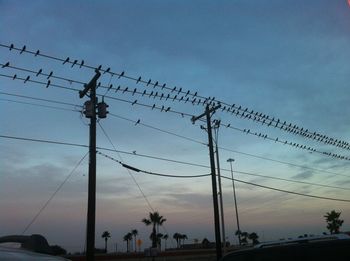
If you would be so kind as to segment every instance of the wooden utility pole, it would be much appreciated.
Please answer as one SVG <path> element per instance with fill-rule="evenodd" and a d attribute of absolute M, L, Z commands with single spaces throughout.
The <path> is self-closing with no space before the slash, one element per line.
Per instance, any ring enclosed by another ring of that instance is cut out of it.
<path fill-rule="evenodd" d="M 214 154 L 213 141 L 212 133 L 211 118 L 211 113 L 216 111 L 217 109 L 221 107 L 221 105 L 218 105 L 210 109 L 208 104 L 206 108 L 205 112 L 198 116 L 191 119 L 193 123 L 204 116 L 206 116 L 207 129 L 208 137 L 208 141 L 210 161 L 211 170 L 212 186 L 213 203 L 214 211 L 215 234 L 216 246 L 216 252 L 217 260 L 219 260 L 222 256 L 222 251 L 220 231 L 219 210 L 218 206 L 217 189 L 216 179 L 215 164 Z"/>
<path fill-rule="evenodd" d="M 80 98 L 83 98 L 90 90 L 90 102 L 85 103 L 86 109 L 85 113 L 86 117 L 90 118 L 90 126 L 89 149 L 89 170 L 88 193 L 87 225 L 86 244 L 86 261 L 94 261 L 95 243 L 95 224 L 96 202 L 96 105 L 97 107 L 96 90 L 97 80 L 102 74 L 97 70 L 95 70 L 95 75 L 87 85 L 86 83 L 83 91 L 79 91 Z"/>

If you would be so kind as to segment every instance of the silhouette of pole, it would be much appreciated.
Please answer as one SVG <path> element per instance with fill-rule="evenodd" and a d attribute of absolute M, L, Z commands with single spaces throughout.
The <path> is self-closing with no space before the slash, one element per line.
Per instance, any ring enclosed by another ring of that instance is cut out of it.
<path fill-rule="evenodd" d="M 231 158 L 226 161 L 230 163 L 231 173 L 232 183 L 234 199 L 235 206 L 236 218 L 237 225 L 237 229 L 239 233 L 238 232 L 239 245 L 241 245 L 241 232 L 239 222 L 238 211 L 236 197 L 235 189 L 235 185 L 234 181 L 233 174 L 232 162 L 234 162 L 234 159 L 231 159 Z"/>
<path fill-rule="evenodd" d="M 206 116 L 207 129 L 208 137 L 208 141 L 210 161 L 211 170 L 212 184 L 213 203 L 214 211 L 215 234 L 216 246 L 216 252 L 217 260 L 219 260 L 222 256 L 221 238 L 220 233 L 220 228 L 219 213 L 218 204 L 217 191 L 215 163 L 214 155 L 213 142 L 211 122 L 211 115 L 209 115 L 217 109 L 221 107 L 221 105 L 217 105 L 216 107 L 209 109 L 209 108 L 208 104 L 204 113 L 196 117 L 192 117 L 192 119 L 191 119 L 193 123 L 204 116 Z"/>
<path fill-rule="evenodd" d="M 220 164 L 219 159 L 218 140 L 218 132 L 220 125 L 220 121 L 216 121 L 216 125 L 214 126 L 215 130 L 215 145 L 217 169 L 218 178 L 218 182 L 219 192 L 218 191 L 220 205 L 221 215 L 221 227 L 222 235 L 223 249 L 223 253 L 227 252 L 226 251 L 226 244 L 225 227 L 224 216 L 223 199 L 222 190 L 221 179 Z"/>
<path fill-rule="evenodd" d="M 89 170 L 88 193 L 88 198 L 87 221 L 86 250 L 86 261 L 94 261 L 95 241 L 95 224 L 96 202 L 96 107 L 97 103 L 96 98 L 96 87 L 97 79 L 101 76 L 100 71 L 96 70 L 96 74 L 89 83 L 85 85 L 84 91 L 79 91 L 80 98 L 84 97 L 89 90 L 90 92 L 90 106 L 89 115 L 85 115 L 90 118 L 90 126 L 89 149 Z"/>

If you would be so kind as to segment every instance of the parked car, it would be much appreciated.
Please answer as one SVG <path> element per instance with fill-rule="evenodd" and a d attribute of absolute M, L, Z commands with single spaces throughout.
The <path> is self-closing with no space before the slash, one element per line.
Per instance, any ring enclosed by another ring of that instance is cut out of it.
<path fill-rule="evenodd" d="M 287 240 L 263 243 L 251 248 L 232 252 L 223 257 L 220 261 L 329 261 L 333 260 L 342 261 L 350 261 L 350 237 L 346 235 L 337 236 L 329 235 L 330 236 L 313 237 L 301 238 L 293 240 Z"/>

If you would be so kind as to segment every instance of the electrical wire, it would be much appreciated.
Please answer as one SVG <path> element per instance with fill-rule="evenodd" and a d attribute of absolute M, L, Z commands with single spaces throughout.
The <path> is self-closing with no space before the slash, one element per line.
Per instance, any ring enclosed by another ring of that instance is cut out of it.
<path fill-rule="evenodd" d="M 327 197 L 318 196 L 309 194 L 300 193 L 292 191 L 280 189 L 272 187 L 254 183 L 241 180 L 237 179 L 233 179 L 229 177 L 223 176 L 221 176 L 222 178 L 237 182 L 262 188 L 276 191 L 301 196 L 315 198 L 319 199 L 336 201 L 343 202 L 350 202 L 350 200 L 346 199 L 333 198 Z M 129 166 L 123 166 L 133 171 L 134 171 L 147 174 L 153 173 L 151 172 L 142 170 L 138 168 L 131 166 L 127 165 Z M 100 154 L 102 155 L 106 155 L 108 159 L 110 159 L 118 163 L 123 165 L 124 164 L 120 162 L 112 157 L 105 154 Z M 179 176 L 172 175 L 162 174 L 163 177 L 174 177 L 178 178 Z M 209 176 L 212 174 L 206 174 L 204 175 L 200 175 L 203 176 Z"/>
<path fill-rule="evenodd" d="M 81 111 L 73 109 L 69 109 L 60 107 L 53 106 L 40 104 L 27 102 L 14 100 L 8 99 L 4 99 L 0 98 L 0 101 L 12 102 L 15 103 L 29 105 L 40 107 L 48 108 L 53 109 L 66 111 L 81 112 Z"/>
<path fill-rule="evenodd" d="M 222 125 L 232 129 L 247 133 L 248 134 L 253 135 L 257 137 L 262 138 L 265 140 L 269 140 L 293 147 L 317 153 L 326 156 L 338 159 L 350 161 L 350 157 L 345 156 L 329 152 L 321 151 L 315 149 L 311 147 L 306 147 L 308 146 L 297 144 L 299 143 L 288 142 L 287 140 L 283 141 L 277 138 L 273 138 L 269 137 L 265 134 L 257 133 L 250 132 L 250 130 L 243 130 L 229 125 L 232 124 L 222 124 Z M 138 104 L 137 105 L 153 109 L 157 109 L 157 110 L 174 113 L 183 116 L 191 117 L 195 116 L 190 114 L 173 110 L 169 107 L 165 108 L 165 106 L 156 106 L 156 104 L 150 105 L 140 103 L 136 101 L 130 101 L 109 96 L 102 96 L 115 100 L 128 103 L 132 105 Z M 47 83 L 42 82 L 38 81 L 30 80 L 29 76 L 26 78 L 17 77 L 13 76 L 0 74 L 0 76 L 14 79 L 19 80 L 24 80 L 24 82 L 30 82 L 39 83 L 48 87 Z M 76 91 L 80 91 L 79 90 L 55 84 L 50 84 L 55 87 Z"/>
<path fill-rule="evenodd" d="M 158 81 L 154 82 L 150 79 L 146 81 L 139 77 L 138 78 L 125 75 L 124 71 L 120 73 L 111 72 L 109 67 L 106 69 L 102 69 L 102 65 L 96 67 L 85 64 L 83 59 L 79 65 L 78 60 L 72 60 L 68 57 L 64 59 L 44 54 L 37 50 L 36 52 L 27 50 L 25 45 L 21 48 L 16 48 L 13 44 L 9 45 L 3 44 L 0 43 L 0 47 L 6 48 L 10 50 L 16 50 L 20 52 L 20 54 L 25 53 L 29 53 L 35 56 L 39 56 L 62 62 L 62 64 L 71 64 L 71 68 L 75 65 L 91 69 L 98 69 L 105 73 L 108 73 L 112 76 L 116 76 L 135 81 L 136 84 L 140 82 L 147 85 L 145 86 L 152 85 L 154 89 L 156 87 L 180 94 L 189 95 L 194 98 L 196 97 L 204 99 L 203 104 L 215 105 L 215 103 L 224 105 L 221 111 L 226 111 L 230 113 L 237 110 L 249 115 L 248 119 L 264 124 L 268 126 L 278 127 L 282 130 L 308 138 L 349 150 L 350 150 L 350 144 L 347 142 L 329 137 L 325 135 L 310 131 L 307 129 L 301 128 L 296 125 L 286 123 L 274 118 L 261 113 L 255 112 L 247 108 L 245 109 L 235 104 L 229 104 L 221 101 L 215 100 L 215 97 L 211 97 L 207 98 L 199 95 L 197 92 L 183 91 L 181 87 L 176 90 L 176 87 L 172 88 L 167 87 L 166 84 L 160 85 Z"/>
<path fill-rule="evenodd" d="M 128 173 L 138 188 L 141 194 L 145 200 L 148 205 L 148 206 L 153 212 L 155 211 L 147 197 L 140 186 L 135 178 L 132 174 L 129 169 L 127 169 Z M 121 160 L 122 162 L 123 160 L 121 156 L 108 135 L 100 123 L 99 121 L 98 124 L 100 127 L 102 131 L 114 149 L 114 152 L 116 152 Z"/>
<path fill-rule="evenodd" d="M 79 161 L 72 170 L 63 181 L 57 188 L 54 192 L 45 203 L 39 210 L 37 213 L 28 224 L 22 232 L 22 235 L 26 232 L 37 219 L 44 210 L 52 200 L 59 191 L 63 186 L 69 179 L 80 165 L 85 158 L 89 153 L 88 151 Z"/>
<path fill-rule="evenodd" d="M 151 175 L 163 177 L 176 178 L 197 178 L 210 176 L 212 174 L 208 174 L 190 175 L 172 175 L 159 173 L 147 171 L 142 170 L 124 163 L 108 155 L 101 152 L 97 151 L 97 153 L 109 159 L 118 163 L 123 167 L 127 169 L 129 169 L 135 172 L 140 172 Z"/>
<path fill-rule="evenodd" d="M 159 157 L 143 154 L 118 150 L 107 148 L 101 147 L 97 147 L 97 150 L 101 150 L 120 153 L 123 154 L 130 155 L 147 158 L 174 163 L 191 166 L 204 168 L 209 169 L 210 167 L 206 165 L 188 162 L 175 160 L 166 158 Z M 315 186 L 326 187 L 336 189 L 348 190 L 348 188 L 333 186 L 322 184 L 305 182 L 301 181 L 286 179 L 275 177 L 258 174 L 246 172 L 235 170 L 235 172 L 240 174 L 260 177 L 284 181 L 288 182 L 295 183 L 310 185 Z M 34 142 L 46 143 L 51 144 L 71 146 L 87 148 L 89 147 L 88 145 L 72 143 L 65 142 L 61 142 L 49 140 L 38 139 L 19 137 L 12 136 L 6 135 L 0 135 L 0 138 L 20 140 Z M 230 172 L 230 169 L 221 168 L 220 167 L 221 171 Z M 344 176 L 350 178 L 346 175 L 341 175 Z M 337 174 L 340 175 L 342 174 Z"/>

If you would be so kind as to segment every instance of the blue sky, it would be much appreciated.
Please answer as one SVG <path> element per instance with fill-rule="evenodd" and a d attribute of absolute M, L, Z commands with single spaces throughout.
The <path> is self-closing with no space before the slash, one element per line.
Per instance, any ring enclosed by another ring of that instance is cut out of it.
<path fill-rule="evenodd" d="M 78 60 L 95 67 L 101 64 L 103 69 L 110 67 L 111 71 L 146 80 L 150 79 L 194 93 L 244 107 L 344 141 L 349 141 L 349 105 L 350 10 L 346 0 L 328 1 L 206 1 L 2 1 L 0 3 L 0 43 L 6 45 L 14 45 L 65 59 Z M 221 127 L 219 133 L 219 146 L 230 150 L 220 150 L 220 167 L 228 171 L 227 158 L 235 158 L 234 167 L 238 179 L 276 188 L 326 197 L 349 199 L 349 161 L 336 159 L 256 137 L 230 128 Z M 206 143 L 206 133 L 200 129 L 200 123 L 193 125 L 188 118 L 106 98 L 111 115 L 99 122 L 117 149 L 136 155 L 105 152 L 112 157 L 144 170 L 179 175 L 207 174 L 210 169 L 141 157 L 140 154 L 205 165 L 210 165 L 206 146 L 118 118 L 119 116 Z M 88 149 L 1 138 L 0 224 L 0 234 L 15 234 L 21 232 L 85 154 Z M 52 87 L 46 88 L 38 84 L 0 77 L 1 135 L 88 144 L 88 121 L 77 112 L 53 109 L 20 103 L 27 102 L 78 110 L 77 106 L 58 105 L 11 96 L 15 94 L 82 105 L 86 98 L 80 100 L 77 93 Z M 250 232 L 255 231 L 265 240 L 296 236 L 307 233 L 316 234 L 325 231 L 324 213 L 333 209 L 343 212 L 344 230 L 349 230 L 350 210 L 348 203 L 307 198 L 268 190 L 238 183 L 237 190 L 242 229 Z M 167 218 L 165 229 L 171 235 L 176 232 L 188 234 L 189 241 L 206 237 L 213 241 L 213 219 L 210 178 L 191 180 L 162 178 L 132 173 L 153 207 Z M 100 235 L 105 230 L 111 231 L 110 249 L 116 242 L 121 249 L 126 247 L 121 237 L 134 228 L 138 229 L 146 248 L 149 244 L 148 235 L 150 231 L 140 221 L 151 210 L 128 172 L 112 161 L 98 155 L 96 241 L 98 247 L 104 245 Z M 50 242 L 61 245 L 72 251 L 82 250 L 84 246 L 88 163 L 86 158 L 26 233 L 43 233 Z M 53 71 L 54 75 L 85 82 L 89 81 L 94 74 L 93 70 L 67 64 L 0 47 L 1 63 L 37 71 L 42 67 L 44 74 Z M 223 112 L 214 115 L 225 124 L 312 147 L 318 150 L 349 156 L 349 151 L 320 143 Z M 150 105 L 164 106 L 181 112 L 199 116 L 205 107 L 110 91 L 108 96 Z M 231 181 L 223 180 L 224 205 L 227 237 L 234 243 L 235 225 Z M 150 92 L 152 87 L 122 78 L 112 77 L 107 73 L 100 78 L 101 84 Z M 293 183 L 243 174 L 241 172 L 341 187 L 346 189 L 336 189 Z M 114 148 L 99 127 L 97 143 L 100 147 Z M 7 67 L 0 70 L 3 75 L 17 75 L 25 78 L 29 74 Z M 82 85 L 53 78 L 52 83 L 81 90 Z M 31 75 L 31 79 L 46 82 L 46 77 Z M 107 90 L 99 88 L 98 93 L 103 95 Z M 275 161 L 283 161 L 294 165 L 281 164 Z M 223 175 L 229 176 L 230 172 L 222 170 Z M 264 160 L 260 157 L 276 160 Z"/>

